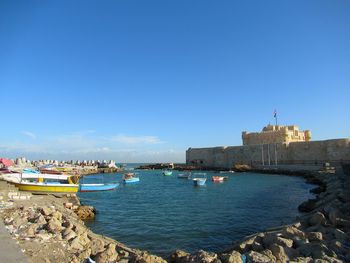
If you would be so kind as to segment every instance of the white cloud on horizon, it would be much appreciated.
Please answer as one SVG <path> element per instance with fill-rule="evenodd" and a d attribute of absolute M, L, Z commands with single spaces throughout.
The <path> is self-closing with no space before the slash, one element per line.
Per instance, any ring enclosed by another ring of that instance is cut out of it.
<path fill-rule="evenodd" d="M 24 131 L 20 132 L 24 135 L 25 135 L 33 139 L 36 139 L 37 137 L 34 133 L 27 131 Z"/>
<path fill-rule="evenodd" d="M 131 136 L 120 134 L 121 135 L 112 136 L 111 139 L 114 143 L 115 142 L 123 144 L 157 144 L 164 143 L 156 136 Z"/>
<path fill-rule="evenodd" d="M 72 159 L 76 160 L 87 159 L 112 159 L 118 162 L 184 162 L 185 158 L 185 150 L 179 150 L 167 149 L 167 144 L 159 139 L 157 136 L 131 136 L 127 135 L 101 136 L 95 136 L 94 132 L 88 133 L 81 132 L 61 135 L 42 137 L 33 143 L 18 141 L 11 143 L 6 143 L 0 144 L 0 152 L 6 155 L 3 157 L 15 158 L 20 156 L 24 156 L 29 159 L 52 159 L 65 160 Z"/>

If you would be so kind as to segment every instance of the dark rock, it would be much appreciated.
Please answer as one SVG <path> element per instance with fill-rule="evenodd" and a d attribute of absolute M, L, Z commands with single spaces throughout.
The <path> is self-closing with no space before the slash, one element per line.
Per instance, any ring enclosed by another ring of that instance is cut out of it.
<path fill-rule="evenodd" d="M 301 212 L 310 212 L 315 209 L 317 201 L 319 200 L 316 199 L 309 199 L 298 206 L 298 210 Z"/>

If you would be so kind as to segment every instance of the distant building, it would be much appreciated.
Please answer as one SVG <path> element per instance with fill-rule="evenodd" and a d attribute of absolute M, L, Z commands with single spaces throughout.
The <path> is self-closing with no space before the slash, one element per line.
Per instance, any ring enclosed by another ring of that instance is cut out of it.
<path fill-rule="evenodd" d="M 307 142 L 311 140 L 311 132 L 308 130 L 300 131 L 298 126 L 294 125 L 287 126 L 275 125 L 271 125 L 269 124 L 263 128 L 261 132 L 256 132 L 250 133 L 246 131 L 243 131 L 242 134 L 243 145 L 251 145 L 262 144 L 279 143 L 302 142 Z"/>

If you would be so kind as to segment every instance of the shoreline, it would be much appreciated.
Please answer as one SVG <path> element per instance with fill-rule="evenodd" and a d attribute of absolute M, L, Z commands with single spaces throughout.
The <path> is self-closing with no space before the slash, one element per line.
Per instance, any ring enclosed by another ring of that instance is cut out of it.
<path fill-rule="evenodd" d="M 315 190 L 316 198 L 303 202 L 299 207 L 304 213 L 294 223 L 284 226 L 279 226 L 241 239 L 228 248 L 216 253 L 212 252 L 200 251 L 191 254 L 181 250 L 177 250 L 166 259 L 151 254 L 145 251 L 129 248 L 115 240 L 94 233 L 89 229 L 85 225 L 71 209 L 67 209 L 64 205 L 69 200 L 50 196 L 50 198 L 39 198 L 32 196 L 31 200 L 21 201 L 15 201 L 14 206 L 6 209 L 2 209 L 0 216 L 12 234 L 19 242 L 21 249 L 25 249 L 25 253 L 32 262 L 82 262 L 89 258 L 99 262 L 152 262 L 159 263 L 168 261 L 175 263 L 195 262 L 224 263 L 242 262 L 244 257 L 251 262 L 315 262 L 311 260 L 324 260 L 316 262 L 350 262 L 349 250 L 350 232 L 350 176 L 343 174 L 318 173 L 311 171 L 295 172 L 286 170 L 287 174 L 294 176 L 302 176 L 307 182 L 319 185 Z M 47 248 L 45 260 L 37 255 L 31 253 L 26 248 L 45 243 L 50 246 L 46 241 L 65 245 L 61 248 L 57 247 L 56 250 L 62 252 L 50 252 Z M 23 217 L 23 212 L 27 219 L 25 224 L 16 225 L 15 218 Z M 268 173 L 279 173 L 274 168 L 274 171 L 264 171 Z M 39 217 L 43 224 L 36 222 Z M 58 255 L 63 255 L 64 259 Z"/>

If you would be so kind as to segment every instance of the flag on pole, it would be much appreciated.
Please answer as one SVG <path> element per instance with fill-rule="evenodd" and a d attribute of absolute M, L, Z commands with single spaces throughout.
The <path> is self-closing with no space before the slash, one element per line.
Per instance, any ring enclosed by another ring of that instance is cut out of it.
<path fill-rule="evenodd" d="M 277 116 L 277 112 L 275 108 L 274 113 L 274 118 L 278 117 Z"/>

